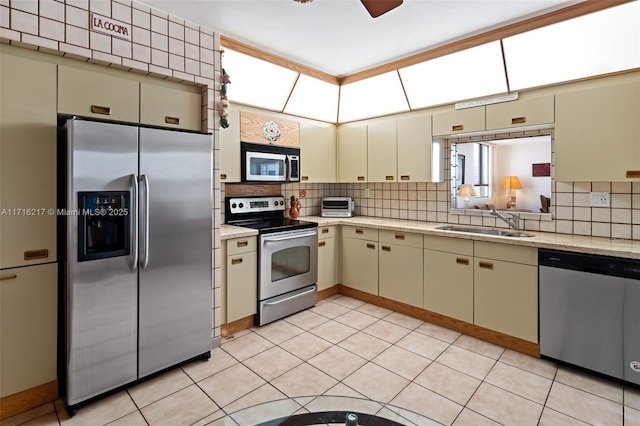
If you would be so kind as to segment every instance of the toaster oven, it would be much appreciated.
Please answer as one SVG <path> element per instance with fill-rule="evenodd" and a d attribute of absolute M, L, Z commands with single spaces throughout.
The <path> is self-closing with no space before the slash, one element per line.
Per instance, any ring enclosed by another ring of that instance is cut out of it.
<path fill-rule="evenodd" d="M 354 200 L 350 197 L 328 197 L 322 199 L 321 217 L 352 217 L 354 210 Z"/>

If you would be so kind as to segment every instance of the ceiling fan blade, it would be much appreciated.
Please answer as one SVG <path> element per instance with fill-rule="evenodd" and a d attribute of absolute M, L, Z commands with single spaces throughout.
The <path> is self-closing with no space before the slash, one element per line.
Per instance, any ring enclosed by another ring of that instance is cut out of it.
<path fill-rule="evenodd" d="M 399 6 L 403 3 L 403 0 L 361 0 L 361 1 L 371 16 L 375 18 Z"/>

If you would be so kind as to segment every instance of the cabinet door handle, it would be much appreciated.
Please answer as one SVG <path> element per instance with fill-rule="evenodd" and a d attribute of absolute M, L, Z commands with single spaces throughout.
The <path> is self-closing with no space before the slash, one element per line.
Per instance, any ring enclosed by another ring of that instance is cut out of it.
<path fill-rule="evenodd" d="M 240 264 L 243 262 L 243 258 L 235 258 L 231 259 L 231 261 L 232 266 L 233 265 Z"/>
<path fill-rule="evenodd" d="M 395 234 L 395 239 L 400 240 L 405 240 L 405 235 L 403 234 Z"/>
<path fill-rule="evenodd" d="M 324 247 L 326 243 L 325 241 L 319 241 L 318 244 L 319 247 Z"/>
<path fill-rule="evenodd" d="M 367 243 L 367 246 L 366 244 L 367 249 L 375 249 L 375 244 Z"/>
<path fill-rule="evenodd" d="M 323 228 L 321 231 L 322 235 L 323 234 L 329 233 L 329 229 L 327 228 Z"/>
<path fill-rule="evenodd" d="M 180 119 L 179 117 L 165 116 L 165 123 L 169 124 L 178 125 L 180 124 Z"/>
<path fill-rule="evenodd" d="M 364 230 L 359 228 L 358 227 L 355 231 L 356 234 L 362 235 L 364 234 Z"/>
<path fill-rule="evenodd" d="M 469 259 L 465 258 L 456 257 L 456 263 L 458 264 L 465 265 L 469 265 Z"/>
<path fill-rule="evenodd" d="M 17 278 L 17 275 L 8 275 L 10 276 L 0 277 L 0 281 L 5 281 L 12 280 Z"/>
<path fill-rule="evenodd" d="M 511 124 L 518 124 L 525 123 L 526 121 L 526 117 L 522 116 L 520 117 L 515 117 L 511 118 Z"/>
<path fill-rule="evenodd" d="M 27 260 L 43 259 L 48 257 L 49 256 L 48 249 L 42 249 L 38 250 L 35 250 L 25 251 L 23 255 L 24 256 L 24 260 L 29 261 Z"/>
<path fill-rule="evenodd" d="M 244 247 L 248 246 L 248 241 L 244 240 L 246 241 L 237 241 L 237 247 Z"/>
<path fill-rule="evenodd" d="M 410 175 L 403 175 L 399 178 L 404 181 L 409 181 L 410 179 Z"/>
<path fill-rule="evenodd" d="M 464 127 L 462 124 L 458 124 L 460 125 L 453 125 L 452 127 L 452 131 L 462 131 Z"/>
<path fill-rule="evenodd" d="M 227 175 L 223 173 L 224 174 L 220 174 L 220 178 L 221 180 L 225 180 L 227 179 Z"/>
<path fill-rule="evenodd" d="M 381 246 L 381 249 L 384 251 L 390 252 L 391 251 L 391 247 L 389 246 Z"/>
<path fill-rule="evenodd" d="M 365 181 L 365 177 L 363 176 L 358 176 L 357 179 L 359 181 Z"/>
<path fill-rule="evenodd" d="M 302 176 L 301 179 L 303 181 L 308 181 L 309 177 L 308 179 L 308 176 Z"/>
<path fill-rule="evenodd" d="M 111 115 L 111 108 L 109 107 L 95 105 L 91 105 L 91 112 L 96 114 L 107 115 Z"/>
<path fill-rule="evenodd" d="M 489 269 L 493 270 L 493 263 L 489 262 L 485 262 L 481 261 L 479 262 L 479 266 L 480 268 Z"/>
<path fill-rule="evenodd" d="M 394 176 L 390 175 L 387 175 L 385 178 L 385 180 L 389 181 L 393 181 L 394 180 Z"/>
<path fill-rule="evenodd" d="M 627 179 L 628 178 L 640 178 L 640 170 L 627 170 L 625 175 Z"/>

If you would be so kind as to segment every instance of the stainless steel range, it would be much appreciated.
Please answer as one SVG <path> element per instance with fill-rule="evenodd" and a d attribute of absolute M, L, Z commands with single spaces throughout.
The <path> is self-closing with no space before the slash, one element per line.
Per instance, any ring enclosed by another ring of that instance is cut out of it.
<path fill-rule="evenodd" d="M 252 197 L 225 197 L 225 220 L 227 224 L 251 228 L 258 230 L 258 304 L 255 324 L 261 326 L 315 305 L 317 301 L 317 258 L 318 236 L 318 223 L 286 218 L 284 214 L 286 208 L 284 196 L 256 196 Z"/>

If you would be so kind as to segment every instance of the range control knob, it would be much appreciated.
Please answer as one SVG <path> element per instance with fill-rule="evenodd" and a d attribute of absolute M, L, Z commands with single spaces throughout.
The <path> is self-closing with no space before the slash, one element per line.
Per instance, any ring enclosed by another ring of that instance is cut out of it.
<path fill-rule="evenodd" d="M 236 203 L 232 203 L 231 207 L 235 209 L 237 207 Z"/>
<path fill-rule="evenodd" d="M 243 203 L 239 203 L 239 208 L 243 208 L 244 207 Z"/>

